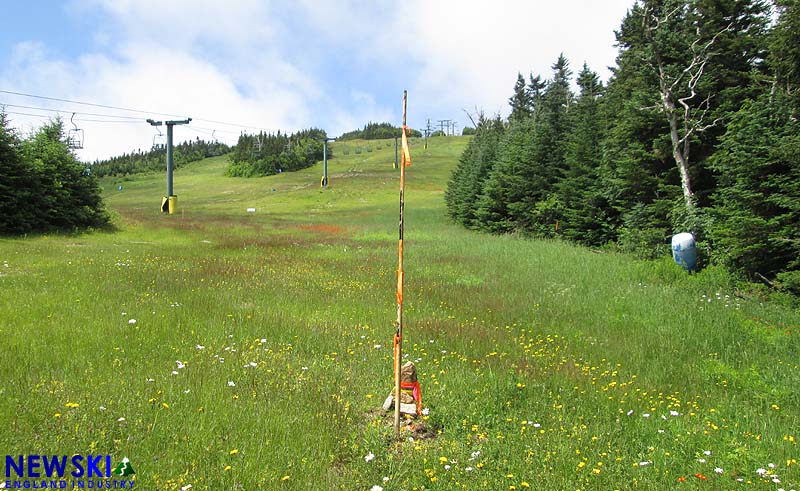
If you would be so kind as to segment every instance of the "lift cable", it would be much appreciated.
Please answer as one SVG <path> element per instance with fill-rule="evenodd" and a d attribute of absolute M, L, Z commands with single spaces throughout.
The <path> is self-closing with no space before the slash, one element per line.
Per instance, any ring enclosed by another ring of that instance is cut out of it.
<path fill-rule="evenodd" d="M 108 105 L 92 103 L 52 97 L 30 94 L 19 92 L 4 90 L 0 89 L 0 93 L 39 99 L 82 105 L 143 114 L 164 116 L 173 117 L 183 117 L 173 114 L 165 113 Z M 194 121 L 203 121 L 209 123 L 256 130 L 268 132 L 273 131 L 265 128 L 251 125 L 227 122 L 223 121 L 200 118 L 193 118 Z M 63 111 L 66 112 L 75 112 L 73 111 Z"/>

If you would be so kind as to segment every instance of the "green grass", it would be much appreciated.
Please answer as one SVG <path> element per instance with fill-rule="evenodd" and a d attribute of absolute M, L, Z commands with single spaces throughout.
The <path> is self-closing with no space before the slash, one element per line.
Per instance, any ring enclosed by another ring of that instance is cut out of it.
<path fill-rule="evenodd" d="M 797 466 L 800 419 L 800 312 L 736 295 L 721 272 L 712 268 L 689 278 L 668 260 L 645 264 L 623 255 L 592 251 L 561 242 L 489 236 L 464 230 L 447 221 L 442 198 L 447 179 L 467 139 L 434 137 L 427 151 L 415 140 L 407 176 L 405 352 L 418 366 L 431 437 L 394 442 L 391 425 L 375 413 L 392 386 L 391 338 L 394 331 L 398 196 L 393 141 L 335 143 L 328 190 L 319 189 L 321 167 L 257 179 L 224 178 L 224 157 L 187 165 L 174 174 L 179 212 L 167 217 L 157 212 L 165 186 L 163 175 L 104 181 L 107 203 L 117 216 L 118 231 L 0 240 L 0 445 L 8 455 L 95 453 L 131 458 L 139 489 L 316 489 L 368 490 L 377 484 L 388 490 L 457 489 L 794 489 L 800 482 Z"/>

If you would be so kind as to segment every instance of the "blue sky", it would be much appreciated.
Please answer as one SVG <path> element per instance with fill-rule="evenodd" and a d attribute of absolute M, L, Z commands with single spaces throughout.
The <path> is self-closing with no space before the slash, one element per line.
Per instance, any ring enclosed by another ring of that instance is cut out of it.
<path fill-rule="evenodd" d="M 517 72 L 550 75 L 550 66 L 562 51 L 576 72 L 585 61 L 606 80 L 616 53 L 613 32 L 634 0 L 496 0 L 492 2 L 467 0 L 408 0 L 401 2 L 354 0 L 331 1 L 199 0 L 74 0 L 62 1 L 5 2 L 0 40 L 0 90 L 141 110 L 146 112 L 128 112 L 0 93 L 0 102 L 8 112 L 40 115 L 9 114 L 15 126 L 26 133 L 57 113 L 68 120 L 73 112 L 85 135 L 85 148 L 77 153 L 84 161 L 151 146 L 154 130 L 143 121 L 148 117 L 164 119 L 159 113 L 194 118 L 192 124 L 176 129 L 176 140 L 214 137 L 234 143 L 239 133 L 259 128 L 271 131 L 321 127 L 334 137 L 372 121 L 401 122 L 402 89 L 409 90 L 409 125 L 422 129 L 428 120 L 454 119 L 459 130 L 470 122 L 463 110 L 505 114 Z"/>

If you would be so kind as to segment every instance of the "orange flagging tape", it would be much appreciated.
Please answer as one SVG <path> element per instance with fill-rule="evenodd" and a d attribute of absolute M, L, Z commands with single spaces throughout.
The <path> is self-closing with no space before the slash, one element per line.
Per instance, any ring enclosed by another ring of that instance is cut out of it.
<path fill-rule="evenodd" d="M 402 155 L 401 159 L 403 165 L 407 166 L 411 166 L 411 159 L 407 136 L 407 126 L 403 126 L 402 131 Z"/>

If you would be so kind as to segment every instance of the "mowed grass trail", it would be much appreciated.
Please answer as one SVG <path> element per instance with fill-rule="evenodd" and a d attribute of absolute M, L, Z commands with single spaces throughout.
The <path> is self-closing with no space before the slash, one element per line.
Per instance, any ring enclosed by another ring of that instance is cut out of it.
<path fill-rule="evenodd" d="M 336 142 L 329 162 L 330 188 L 319 189 L 321 167 L 257 179 L 225 178 L 225 157 L 189 164 L 174 173 L 179 212 L 169 217 L 157 212 L 165 186 L 163 174 L 103 181 L 108 206 L 117 215 L 118 231 L 0 240 L 0 446 L 7 455 L 92 453 L 130 458 L 139 490 L 338 489 L 344 490 L 523 489 L 793 489 L 800 486 L 798 440 L 800 436 L 800 312 L 736 295 L 714 269 L 689 278 L 668 260 L 643 264 L 623 255 L 585 249 L 560 242 L 489 236 L 456 227 L 446 219 L 443 197 L 449 175 L 468 140 L 460 137 L 433 138 L 427 151 L 414 140 L 406 194 L 406 356 L 418 365 L 429 433 L 394 441 L 392 427 L 377 411 L 392 386 L 391 338 L 394 332 L 399 174 L 393 169 L 394 141 Z"/>

